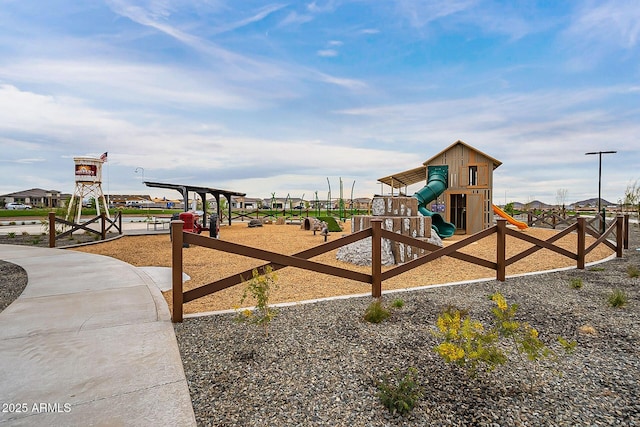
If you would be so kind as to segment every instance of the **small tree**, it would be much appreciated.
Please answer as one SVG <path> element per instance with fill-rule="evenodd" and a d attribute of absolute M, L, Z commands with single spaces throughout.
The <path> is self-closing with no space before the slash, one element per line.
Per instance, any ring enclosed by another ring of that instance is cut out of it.
<path fill-rule="evenodd" d="M 564 206 L 566 202 L 568 193 L 568 190 L 562 188 L 557 190 L 556 195 L 556 203 L 558 208 L 560 208 Z"/>
<path fill-rule="evenodd" d="M 515 212 L 514 207 L 514 202 L 510 202 L 505 205 L 504 211 L 511 216 L 514 216 Z"/>
<path fill-rule="evenodd" d="M 638 180 L 634 182 L 628 184 L 625 191 L 624 204 L 625 210 L 628 208 L 632 210 L 635 213 L 640 216 L 640 186 Z"/>

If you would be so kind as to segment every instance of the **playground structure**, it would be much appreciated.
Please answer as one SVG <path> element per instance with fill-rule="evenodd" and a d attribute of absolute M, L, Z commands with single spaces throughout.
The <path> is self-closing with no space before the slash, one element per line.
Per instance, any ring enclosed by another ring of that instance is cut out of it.
<path fill-rule="evenodd" d="M 413 197 L 417 199 L 419 203 L 418 208 L 419 212 L 424 216 L 433 218 L 431 226 L 438 235 L 443 238 L 450 237 L 455 233 L 456 228 L 454 224 L 445 221 L 439 213 L 435 213 L 427 209 L 427 204 L 437 199 L 447 188 L 447 184 L 448 166 L 428 166 L 428 174 L 427 183 L 422 189 L 415 193 Z"/>
<path fill-rule="evenodd" d="M 432 222 L 433 216 L 419 214 L 419 204 L 417 198 L 411 197 L 398 197 L 378 196 L 373 199 L 371 212 L 373 216 L 353 216 L 351 223 L 351 232 L 354 233 L 371 228 L 372 219 L 382 221 L 381 227 L 385 230 L 406 236 L 425 242 L 433 243 L 432 239 Z M 394 241 L 390 243 L 391 256 L 395 264 L 400 264 L 415 259 L 425 254 L 425 250 L 415 246 L 408 245 L 404 242 Z M 360 251 L 359 247 L 354 250 Z"/>
<path fill-rule="evenodd" d="M 525 223 L 517 220 L 502 210 L 502 209 L 495 205 L 491 205 L 493 206 L 493 210 L 495 214 L 507 220 L 510 224 L 514 225 L 520 229 L 521 230 L 527 229 L 528 227 L 529 226 Z"/>
<path fill-rule="evenodd" d="M 65 220 L 69 220 L 71 214 L 75 212 L 73 219 L 73 223 L 80 223 L 82 206 L 85 198 L 93 199 L 95 203 L 96 211 L 99 217 L 103 211 L 108 219 L 111 219 L 109 214 L 108 205 L 102 189 L 102 166 L 104 161 L 98 158 L 84 157 L 74 157 L 75 169 L 75 189 L 68 206 L 67 212 Z"/>
<path fill-rule="evenodd" d="M 327 197 L 323 199 L 316 190 L 311 199 L 305 199 L 305 194 L 298 198 L 293 196 L 289 193 L 284 197 L 277 197 L 275 193 L 271 193 L 271 197 L 263 200 L 257 199 L 247 199 L 243 197 L 239 197 L 234 200 L 234 209 L 228 213 L 231 220 L 243 220 L 260 219 L 266 221 L 284 218 L 284 223 L 301 223 L 310 217 L 334 217 L 340 220 L 344 220 L 365 212 L 369 212 L 371 208 L 371 198 L 354 198 L 355 181 L 352 182 L 350 198 L 344 198 L 343 178 L 339 177 L 340 191 L 338 198 L 332 198 L 331 181 L 327 178 L 328 188 Z M 223 211 L 221 215 L 226 216 Z"/>
<path fill-rule="evenodd" d="M 426 180 L 426 185 L 415 193 L 414 197 L 418 199 L 421 214 L 432 217 L 432 227 L 437 234 L 444 238 L 457 234 L 474 234 L 492 226 L 495 207 L 492 202 L 493 180 L 493 171 L 503 163 L 459 140 L 424 162 L 420 167 L 397 173 L 378 179 L 378 181 L 391 187 L 391 196 L 394 197 L 394 190 L 407 192 L 409 186 Z M 525 223 L 520 223 L 502 211 L 499 215 L 520 228 Z"/>

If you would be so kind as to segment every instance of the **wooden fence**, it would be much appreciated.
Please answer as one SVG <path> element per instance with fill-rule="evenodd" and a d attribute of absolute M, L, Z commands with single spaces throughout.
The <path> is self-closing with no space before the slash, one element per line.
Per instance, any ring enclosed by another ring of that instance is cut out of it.
<path fill-rule="evenodd" d="M 82 223 L 75 223 L 64 220 L 55 216 L 55 212 L 49 212 L 48 221 L 49 247 L 53 249 L 56 245 L 56 240 L 72 235 L 76 231 L 80 230 L 100 236 L 102 240 L 106 239 L 106 235 L 111 229 L 115 229 L 120 234 L 122 234 L 122 217 L 121 212 L 117 212 L 114 219 L 107 218 L 105 213 L 90 219 Z M 65 227 L 71 227 L 71 228 L 58 234 L 56 224 L 61 224 Z M 95 230 L 89 227 L 89 225 L 100 222 L 100 230 Z"/>
<path fill-rule="evenodd" d="M 568 214 L 564 211 L 559 211 L 550 210 L 546 211 L 531 211 L 527 212 L 527 224 L 531 227 L 548 227 L 554 229 L 560 229 L 571 226 L 576 223 L 578 218 L 581 217 L 579 213 Z M 594 216 L 586 219 L 587 225 L 600 232 L 606 227 L 606 220 L 601 213 L 595 213 Z"/>
<path fill-rule="evenodd" d="M 575 223 L 547 240 L 542 240 L 507 227 L 505 219 L 498 219 L 496 225 L 445 247 L 441 247 L 419 240 L 382 229 L 382 219 L 373 219 L 369 228 L 297 253 L 292 255 L 286 255 L 216 239 L 188 232 L 182 232 L 182 221 L 172 221 L 172 322 L 183 322 L 183 304 L 241 283 L 252 276 L 253 268 L 187 291 L 183 291 L 183 244 L 194 245 L 262 260 L 269 263 L 255 267 L 262 275 L 268 266 L 275 270 L 290 266 L 371 284 L 373 298 L 381 297 L 383 281 L 444 256 L 450 257 L 491 269 L 496 271 L 496 279 L 504 282 L 506 267 L 542 249 L 547 249 L 576 261 L 577 269 L 584 269 L 586 255 L 600 244 L 605 244 L 616 252 L 616 257 L 622 257 L 623 247 L 628 249 L 628 233 L 629 219 L 627 215 L 617 217 L 614 223 L 601 234 L 587 226 L 585 218 L 578 218 Z M 367 274 L 316 262 L 309 259 L 368 237 L 372 237 L 372 259 L 371 274 Z M 382 272 L 381 253 L 382 239 L 386 239 L 425 249 L 430 253 Z M 496 262 L 460 252 L 461 249 L 493 234 L 497 235 Z M 525 241 L 535 245 L 530 248 L 506 259 L 506 235 Z M 575 253 L 552 244 L 572 232 L 577 233 L 577 245 Z M 596 240 L 586 247 L 586 234 L 593 236 Z M 615 234 L 615 243 L 607 238 Z"/>

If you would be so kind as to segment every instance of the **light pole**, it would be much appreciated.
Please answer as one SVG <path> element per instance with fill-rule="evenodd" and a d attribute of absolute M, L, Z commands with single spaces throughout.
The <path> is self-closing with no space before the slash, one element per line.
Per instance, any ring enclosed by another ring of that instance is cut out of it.
<path fill-rule="evenodd" d="M 618 151 L 599 151 L 595 152 L 588 152 L 584 155 L 599 155 L 599 162 L 598 183 L 598 215 L 601 215 L 601 183 L 602 161 L 602 154 L 614 154 Z M 602 224 L 601 231 L 604 232 L 605 226 L 604 227 L 605 221 L 604 215 L 601 218 L 600 223 Z"/>
<path fill-rule="evenodd" d="M 137 173 L 140 171 L 142 172 L 142 182 L 144 183 L 145 180 L 144 175 L 144 168 L 140 167 L 137 167 L 134 172 Z"/>

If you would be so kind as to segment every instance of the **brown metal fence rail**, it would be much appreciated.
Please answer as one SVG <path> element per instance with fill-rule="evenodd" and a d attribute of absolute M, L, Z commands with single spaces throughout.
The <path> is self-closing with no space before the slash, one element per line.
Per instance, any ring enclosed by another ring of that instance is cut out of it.
<path fill-rule="evenodd" d="M 108 232 L 113 228 L 120 234 L 122 234 L 122 217 L 121 212 L 117 212 L 114 219 L 107 218 L 105 213 L 103 213 L 82 223 L 75 223 L 56 217 L 54 212 L 49 212 L 48 217 L 49 247 L 53 249 L 56 245 L 56 240 L 66 237 L 79 230 L 98 235 L 104 241 Z M 56 224 L 61 224 L 72 228 L 59 234 L 56 231 Z M 97 223 L 100 222 L 100 230 L 95 230 L 88 227 L 90 224 Z"/>
<path fill-rule="evenodd" d="M 576 223 L 545 241 L 522 233 L 507 227 L 505 219 L 498 219 L 496 225 L 445 247 L 441 247 L 382 229 L 382 219 L 373 219 L 369 228 L 297 253 L 292 255 L 286 255 L 182 231 L 182 221 L 172 221 L 172 314 L 172 322 L 183 322 L 183 304 L 243 282 L 252 275 L 252 268 L 188 291 L 183 291 L 182 275 L 183 271 L 183 244 L 195 245 L 262 260 L 269 262 L 254 268 L 262 275 L 268 266 L 275 270 L 290 266 L 371 284 L 372 288 L 372 297 L 379 298 L 382 293 L 382 282 L 386 280 L 444 256 L 450 257 L 495 270 L 497 280 L 505 281 L 506 267 L 542 249 L 548 249 L 576 261 L 577 268 L 584 269 L 586 255 L 602 243 L 616 251 L 616 257 L 622 257 L 622 247 L 628 248 L 628 216 L 617 216 L 614 223 L 601 235 L 587 226 L 585 218 L 578 218 Z M 371 275 L 316 262 L 309 259 L 333 250 L 371 236 L 372 252 Z M 381 255 L 382 239 L 388 239 L 426 250 L 430 253 L 382 272 Z M 459 250 L 492 234 L 497 234 L 496 262 L 459 252 Z M 534 244 L 534 246 L 506 259 L 506 235 Z M 578 237 L 575 254 L 552 243 L 572 232 L 576 232 Z M 597 240 L 586 248 L 586 234 L 592 235 Z M 615 232 L 615 244 L 606 238 Z"/>

